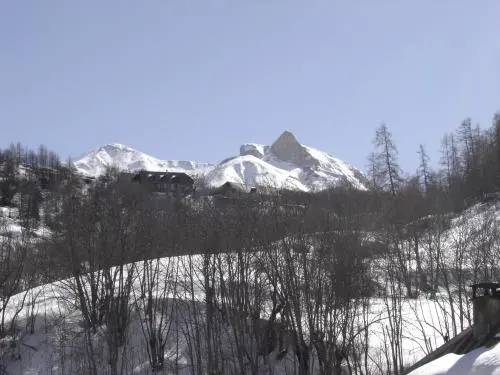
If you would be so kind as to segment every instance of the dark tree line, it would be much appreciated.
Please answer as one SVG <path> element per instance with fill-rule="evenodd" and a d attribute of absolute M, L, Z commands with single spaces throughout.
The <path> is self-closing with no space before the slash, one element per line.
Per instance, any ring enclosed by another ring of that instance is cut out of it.
<path fill-rule="evenodd" d="M 22 147 L 20 143 L 10 145 L 8 149 L 0 150 L 0 206 L 14 208 L 18 217 L 22 222 L 23 226 L 35 228 L 39 226 L 42 220 L 44 225 L 50 225 L 51 219 L 57 211 L 56 206 L 60 198 L 60 190 L 72 172 L 70 166 L 62 164 L 58 155 L 42 145 L 36 151 L 31 149 Z"/>
<path fill-rule="evenodd" d="M 38 283 L 64 279 L 69 304 L 82 313 L 82 362 L 71 371 L 98 375 L 104 366 L 111 374 L 127 373 L 133 366 L 130 357 L 130 326 L 136 317 L 151 372 L 181 371 L 180 358 L 188 356 L 191 374 L 259 373 L 273 361 L 290 367 L 289 374 L 339 374 L 347 368 L 354 374 L 401 373 L 406 365 L 403 344 L 405 323 L 404 304 L 422 295 L 435 301 L 441 319 L 430 322 L 425 314 L 414 312 L 423 326 L 431 326 L 445 341 L 466 328 L 472 319 L 467 293 L 468 283 L 500 277 L 500 270 L 495 261 L 500 253 L 498 226 L 492 214 L 473 218 L 473 212 L 455 215 L 500 188 L 500 116 L 496 116 L 492 127 L 483 131 L 466 118 L 455 133 L 443 137 L 439 168 L 434 168 L 423 144 L 417 146 L 418 171 L 405 175 L 399 164 L 397 148 L 387 125 L 380 125 L 375 134 L 374 151 L 370 156 L 370 189 L 362 192 L 344 184 L 315 194 L 270 190 L 224 203 L 203 195 L 180 200 L 150 193 L 130 181 L 130 176 L 112 169 L 89 185 L 67 165 L 62 165 L 56 156 L 43 148 L 34 153 L 16 145 L 0 152 L 0 206 L 16 208 L 24 231 L 20 242 L 0 234 L 0 316 L 12 296 Z M 372 358 L 369 349 L 373 322 L 369 304 L 377 297 L 389 313 L 381 324 L 382 350 L 379 358 Z M 30 232 L 41 224 L 52 232 L 47 238 L 35 238 Z M 0 336 L 14 325 L 1 319 Z M 427 352 L 439 344 L 425 340 Z M 457 218 L 454 231 L 447 231 L 453 217 Z M 98 345 L 97 336 L 102 338 L 104 349 Z"/>

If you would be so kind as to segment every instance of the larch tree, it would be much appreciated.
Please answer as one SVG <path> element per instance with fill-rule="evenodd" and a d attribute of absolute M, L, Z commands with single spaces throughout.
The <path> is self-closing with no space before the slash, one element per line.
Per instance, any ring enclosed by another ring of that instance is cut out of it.
<path fill-rule="evenodd" d="M 423 189 L 426 194 L 429 190 L 430 171 L 429 162 L 430 159 L 425 150 L 424 146 L 420 143 L 418 153 L 420 161 L 419 169 L 419 173 L 422 179 Z"/>
<path fill-rule="evenodd" d="M 400 186 L 401 180 L 401 171 L 398 160 L 398 151 L 386 124 L 381 124 L 377 130 L 374 141 L 375 151 L 371 157 L 373 180 L 378 186 L 384 189 L 388 189 L 393 196 L 396 196 Z"/>
<path fill-rule="evenodd" d="M 461 163 L 458 155 L 458 151 L 456 139 L 453 134 L 447 134 L 442 138 L 441 145 L 441 159 L 442 173 L 444 174 L 446 182 L 446 190 L 448 193 L 448 202 L 454 210 L 463 206 L 464 198 L 462 191 L 461 184 L 462 179 L 461 172 Z"/>
<path fill-rule="evenodd" d="M 498 189 L 500 189 L 500 112 L 499 112 L 495 114 L 494 119 L 495 136 L 496 156 L 496 163 L 497 167 L 496 176 L 496 184 Z"/>

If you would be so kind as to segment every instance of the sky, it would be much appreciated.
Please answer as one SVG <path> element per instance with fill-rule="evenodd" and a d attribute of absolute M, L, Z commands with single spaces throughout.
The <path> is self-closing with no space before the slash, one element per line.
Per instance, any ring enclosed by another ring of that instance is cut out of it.
<path fill-rule="evenodd" d="M 483 127 L 489 127 L 494 113 L 500 110 L 500 1 L 496 0 L 386 0 L 213 0 L 83 1 L 28 0 L 0 2 L 0 147 L 6 147 L 13 141 L 35 148 L 42 143 L 63 157 L 75 157 L 107 143 L 122 143 L 158 158 L 216 162 L 238 153 L 240 145 L 248 142 L 270 144 L 285 130 L 291 131 L 301 143 L 323 150 L 364 170 L 377 126 L 386 123 L 399 150 L 401 168 L 412 174 L 418 165 L 417 150 L 420 143 L 424 144 L 433 162 L 438 163 L 440 140 L 445 133 L 454 131 L 466 116 Z"/>

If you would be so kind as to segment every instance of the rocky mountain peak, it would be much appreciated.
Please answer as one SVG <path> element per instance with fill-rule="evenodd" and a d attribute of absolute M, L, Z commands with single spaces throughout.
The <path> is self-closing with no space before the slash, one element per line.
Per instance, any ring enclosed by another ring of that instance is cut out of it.
<path fill-rule="evenodd" d="M 293 142 L 298 144 L 299 143 L 293 133 L 287 130 L 285 130 L 278 138 L 274 143 L 285 142 Z"/>
<path fill-rule="evenodd" d="M 260 159 L 262 159 L 269 148 L 269 146 L 259 144 L 251 143 L 246 143 L 248 144 L 243 144 L 240 148 L 240 156 L 251 155 L 256 157 Z"/>
<path fill-rule="evenodd" d="M 138 151 L 132 148 L 122 144 L 118 143 L 109 143 L 99 148 L 100 151 L 104 151 L 109 153 L 130 152 L 138 152 Z"/>
<path fill-rule="evenodd" d="M 252 185 L 278 187 L 303 191 L 318 191 L 335 185 L 346 180 L 357 188 L 365 190 L 365 179 L 362 173 L 343 161 L 317 149 L 301 144 L 290 131 L 284 131 L 274 142 L 272 146 L 256 143 L 247 143 L 241 146 L 239 156 L 232 156 L 215 165 L 208 163 L 201 163 L 190 161 L 168 160 L 161 160 L 119 143 L 113 143 L 107 144 L 84 155 L 74 161 L 75 166 L 82 175 L 97 176 L 105 173 L 107 167 L 114 166 L 121 170 L 131 172 L 143 169 L 150 171 L 172 171 L 185 172 L 196 178 L 203 177 L 209 186 L 217 187 L 228 181 Z"/>
<path fill-rule="evenodd" d="M 272 145 L 270 151 L 279 159 L 286 162 L 289 162 L 301 167 L 310 167 L 317 164 L 317 160 L 313 159 L 305 146 L 299 143 L 295 136 L 289 131 L 284 131 Z"/>

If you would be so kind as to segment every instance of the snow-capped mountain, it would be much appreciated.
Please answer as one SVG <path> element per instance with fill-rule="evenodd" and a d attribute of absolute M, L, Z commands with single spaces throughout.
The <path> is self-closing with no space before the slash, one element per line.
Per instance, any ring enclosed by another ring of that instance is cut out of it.
<path fill-rule="evenodd" d="M 166 170 L 178 172 L 184 172 L 196 175 L 207 173 L 204 171 L 213 167 L 211 164 L 188 161 L 166 160 L 161 160 L 124 145 L 115 143 L 105 145 L 84 155 L 84 156 L 75 160 L 74 165 L 81 174 L 92 176 L 98 176 L 103 174 L 107 167 L 115 167 L 123 171 L 128 171 L 132 172 L 140 170 L 159 171 L 164 171 Z"/>
<path fill-rule="evenodd" d="M 361 171 L 357 169 L 345 162 L 317 149 L 300 144 L 292 133 L 285 131 L 270 147 L 264 146 L 262 160 L 276 167 L 289 172 L 289 176 L 296 179 L 311 190 L 321 190 L 345 181 L 349 183 L 356 188 L 365 190 L 368 181 Z"/>
<path fill-rule="evenodd" d="M 289 172 L 283 169 L 278 168 L 267 162 L 252 155 L 243 155 L 228 159 L 218 165 L 205 176 L 205 180 L 208 185 L 212 187 L 218 187 L 228 181 L 253 186 L 265 186 L 275 188 L 284 188 L 305 191 L 310 191 L 309 187 L 301 183 L 298 179 L 291 177 Z"/>
<path fill-rule="evenodd" d="M 318 191 L 340 183 L 346 181 L 356 188 L 361 189 L 366 189 L 366 179 L 362 172 L 342 161 L 322 151 L 300 144 L 291 132 L 285 130 L 271 146 L 252 143 L 241 145 L 240 150 L 240 155 L 223 161 L 207 174 L 206 179 L 210 185 L 219 186 L 226 181 L 254 185 L 262 185 L 306 191 Z"/>
<path fill-rule="evenodd" d="M 87 175 L 96 176 L 102 174 L 107 166 L 114 166 L 121 170 L 132 171 L 143 169 L 153 171 L 163 171 L 167 170 L 187 173 L 198 177 L 202 177 L 208 186 L 217 187 L 228 181 L 247 185 L 266 186 L 278 188 L 285 188 L 303 191 L 319 191 L 346 181 L 357 189 L 366 189 L 366 178 L 361 171 L 345 162 L 317 149 L 300 144 L 292 133 L 285 130 L 271 146 L 252 143 L 241 145 L 239 155 L 224 160 L 218 164 L 200 163 L 188 161 L 180 161 L 160 160 L 126 146 L 118 144 L 109 144 L 92 151 L 75 161 L 75 165 L 80 172 Z"/>

